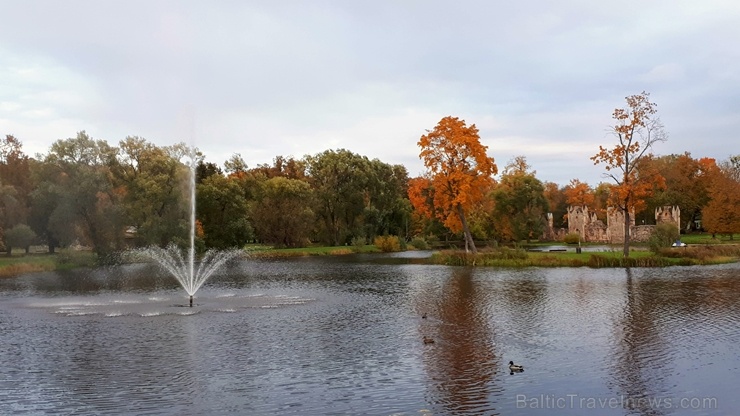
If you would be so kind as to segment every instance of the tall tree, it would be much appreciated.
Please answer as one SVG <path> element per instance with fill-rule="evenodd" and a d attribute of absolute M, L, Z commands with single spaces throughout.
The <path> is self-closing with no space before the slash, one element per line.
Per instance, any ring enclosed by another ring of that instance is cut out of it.
<path fill-rule="evenodd" d="M 612 116 L 615 122 L 609 129 L 618 141 L 611 149 L 599 145 L 599 152 L 591 158 L 594 164 L 604 164 L 607 172 L 605 176 L 613 180 L 612 201 L 623 214 L 624 220 L 624 236 L 623 257 L 629 257 L 631 214 L 644 199 L 652 193 L 656 185 L 661 185 L 662 177 L 655 172 L 646 169 L 640 170 L 640 163 L 642 159 L 650 155 L 649 151 L 655 144 L 666 140 L 666 135 L 657 113 L 656 104 L 649 101 L 649 93 L 643 91 L 643 93 L 626 97 L 627 107 L 615 109 Z"/>
<path fill-rule="evenodd" d="M 18 224 L 24 223 L 28 220 L 30 197 L 32 190 L 32 183 L 30 169 L 30 159 L 22 152 L 22 143 L 12 135 L 6 135 L 4 139 L 0 139 L 0 230 L 4 229 L 6 231 Z"/>
<path fill-rule="evenodd" d="M 158 245 L 162 247 L 172 243 L 183 245 L 187 244 L 189 214 L 188 201 L 189 168 L 181 160 L 189 151 L 183 143 L 172 146 L 159 147 L 139 137 L 131 136 L 119 142 L 119 150 L 113 170 L 114 184 L 123 196 L 123 204 L 126 215 L 126 225 L 136 227 L 135 241 L 137 245 Z M 197 166 L 204 166 L 201 160 Z"/>
<path fill-rule="evenodd" d="M 323 240 L 332 245 L 338 245 L 350 242 L 351 238 L 363 235 L 362 224 L 362 215 L 365 209 L 366 194 L 369 182 L 370 162 L 367 157 L 358 155 L 344 149 L 335 150 L 329 150 L 313 156 L 306 156 L 310 183 L 314 190 L 316 205 L 315 211 L 320 220 L 320 233 Z"/>
<path fill-rule="evenodd" d="M 310 233 L 314 225 L 314 213 L 312 209 L 313 192 L 310 185 L 305 181 L 278 176 L 264 182 L 259 198 L 254 207 L 253 214 L 255 230 L 259 239 L 265 242 L 281 247 L 299 247 L 305 245 L 309 240 Z"/>
<path fill-rule="evenodd" d="M 247 201 L 244 197 L 243 191 L 238 181 L 238 177 L 225 177 L 219 174 L 215 174 L 206 178 L 197 188 L 196 198 L 197 202 L 197 216 L 203 228 L 205 245 L 209 248 L 225 249 L 226 248 L 241 247 L 253 238 L 253 229 L 248 219 L 249 209 Z"/>
<path fill-rule="evenodd" d="M 113 187 L 111 180 L 111 168 L 115 163 L 116 149 L 103 140 L 94 140 L 82 130 L 76 137 L 54 142 L 44 160 L 45 169 L 41 170 L 45 173 L 39 188 L 52 190 L 43 198 L 56 195 L 58 199 L 49 207 L 50 213 L 42 226 L 56 235 L 68 233 L 70 226 L 81 243 L 91 245 L 94 251 L 102 256 L 122 247 L 125 223 L 121 203 L 121 193 Z M 63 228 L 65 232 L 53 231 L 56 227 Z"/>
<path fill-rule="evenodd" d="M 525 157 L 519 155 L 511 162 L 505 168 L 500 181 L 493 194 L 496 212 L 501 220 L 509 222 L 509 230 L 513 233 L 512 238 L 516 241 L 536 239 L 542 235 L 544 228 L 545 214 L 548 208 L 547 201 L 544 195 L 544 186 L 535 176 L 536 172 L 530 170 Z"/>
<path fill-rule="evenodd" d="M 478 130 L 474 124 L 467 126 L 465 121 L 456 117 L 448 116 L 441 119 L 434 129 L 421 136 L 418 144 L 421 149 L 420 156 L 427 170 L 426 175 L 429 179 L 434 190 L 433 195 L 436 214 L 452 232 L 463 231 L 466 244 L 466 250 L 470 250 L 475 254 L 477 250 L 465 215 L 473 205 L 485 197 L 484 191 L 490 186 L 498 169 L 493 158 L 486 154 L 487 146 L 481 145 Z"/>

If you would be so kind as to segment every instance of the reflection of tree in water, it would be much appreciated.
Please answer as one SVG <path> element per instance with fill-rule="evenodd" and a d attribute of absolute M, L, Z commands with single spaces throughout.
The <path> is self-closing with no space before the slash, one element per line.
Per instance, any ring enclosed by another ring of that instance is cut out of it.
<path fill-rule="evenodd" d="M 665 404 L 659 407 L 655 405 L 657 400 L 672 396 L 674 408 L 680 404 L 675 401 L 679 399 L 669 383 L 669 378 L 678 374 L 671 368 L 673 361 L 701 359 L 716 339 L 725 344 L 740 340 L 736 328 L 736 318 L 740 300 L 738 280 L 732 271 L 714 271 L 710 278 L 698 279 L 687 270 L 683 278 L 678 271 L 671 278 L 643 276 L 635 279 L 632 270 L 626 269 L 626 290 L 623 315 L 615 322 L 614 333 L 613 390 L 627 401 L 625 407 L 637 414 L 660 415 L 666 412 Z M 712 396 L 711 386 L 704 385 L 699 381 L 690 382 L 700 388 L 693 389 L 692 396 Z M 724 382 L 720 374 L 713 374 L 712 379 L 719 386 Z M 736 359 L 732 351 L 726 351 L 731 360 Z M 691 376 L 684 373 L 682 377 Z"/>
<path fill-rule="evenodd" d="M 664 377 L 670 370 L 665 367 L 669 364 L 669 355 L 659 327 L 661 303 L 661 286 L 647 281 L 638 281 L 633 277 L 631 269 L 627 268 L 624 309 L 622 317 L 614 324 L 615 337 L 613 370 L 616 385 L 611 387 L 617 391 L 627 410 L 646 415 L 661 415 L 664 411 L 658 406 L 651 406 L 648 400 L 655 400 L 661 397 L 661 392 L 667 391 L 661 387 Z"/>
<path fill-rule="evenodd" d="M 436 295 L 439 297 L 435 310 L 428 313 L 429 317 L 421 321 L 422 334 L 434 337 L 436 343 L 425 346 L 424 357 L 425 368 L 436 389 L 432 401 L 438 402 L 444 407 L 447 414 L 484 414 L 493 410 L 490 396 L 501 392 L 501 388 L 493 383 L 497 368 L 501 368 L 500 358 L 496 355 L 493 340 L 494 334 L 489 322 L 485 308 L 487 301 L 472 278 L 473 270 L 469 268 L 454 270 L 452 276 L 446 280 Z"/>

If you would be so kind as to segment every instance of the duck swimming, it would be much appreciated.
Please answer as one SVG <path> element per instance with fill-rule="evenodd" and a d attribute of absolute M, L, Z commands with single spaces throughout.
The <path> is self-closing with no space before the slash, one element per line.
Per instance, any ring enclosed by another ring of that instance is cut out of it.
<path fill-rule="evenodd" d="M 423 343 L 426 344 L 431 344 L 435 342 L 434 339 L 430 338 L 431 337 L 424 336 L 423 339 Z"/>
<path fill-rule="evenodd" d="M 515 365 L 512 360 L 509 363 L 509 368 L 512 372 L 517 371 L 523 371 L 524 369 L 522 365 Z"/>

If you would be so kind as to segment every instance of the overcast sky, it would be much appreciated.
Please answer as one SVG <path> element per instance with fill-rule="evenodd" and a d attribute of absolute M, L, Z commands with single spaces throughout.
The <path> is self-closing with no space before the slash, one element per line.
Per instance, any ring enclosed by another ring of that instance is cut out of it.
<path fill-rule="evenodd" d="M 160 146 L 183 141 L 201 148 L 208 161 L 220 164 L 238 152 L 250 166 L 271 162 L 276 155 L 300 157 L 340 147 L 388 163 L 405 165 L 413 177 L 422 172 L 417 139 L 446 115 L 458 116 L 479 128 L 482 141 L 501 169 L 512 157 L 523 154 L 541 179 L 564 185 L 574 177 L 594 185 L 602 180 L 603 167 L 595 167 L 588 158 L 615 139 L 607 134 L 613 108 L 625 106 L 624 96 L 649 91 L 670 138 L 654 148 L 656 155 L 689 152 L 695 157 L 725 158 L 740 153 L 740 3 L 735 0 L 607 1 L 579 0 L 373 1 L 34 1 L 0 0 L 0 134 L 12 134 L 22 141 L 26 154 L 46 153 L 55 140 L 74 137 L 81 129 L 114 145 L 127 136 L 140 136 Z"/>

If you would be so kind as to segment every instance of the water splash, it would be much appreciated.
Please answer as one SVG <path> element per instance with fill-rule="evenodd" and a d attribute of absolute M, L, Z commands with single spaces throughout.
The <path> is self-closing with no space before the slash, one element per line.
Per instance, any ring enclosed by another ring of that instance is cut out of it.
<path fill-rule="evenodd" d="M 173 244 L 165 248 L 155 246 L 134 250 L 133 254 L 142 255 L 153 260 L 176 279 L 189 295 L 191 308 L 193 305 L 193 297 L 198 290 L 213 273 L 228 261 L 243 253 L 238 250 L 221 251 L 209 250 L 196 262 L 195 254 L 196 204 L 196 187 L 195 183 L 196 171 L 196 154 L 194 146 L 190 153 L 189 176 L 189 227 L 189 245 L 186 256 L 183 256 L 183 251 Z"/>
<path fill-rule="evenodd" d="M 187 256 L 183 256 L 183 251 L 173 244 L 165 248 L 154 246 L 136 250 L 135 252 L 153 260 L 163 269 L 175 278 L 185 290 L 191 298 L 213 273 L 230 260 L 243 253 L 238 250 L 221 251 L 215 250 L 209 250 L 196 262 L 192 248 L 188 250 Z"/>

